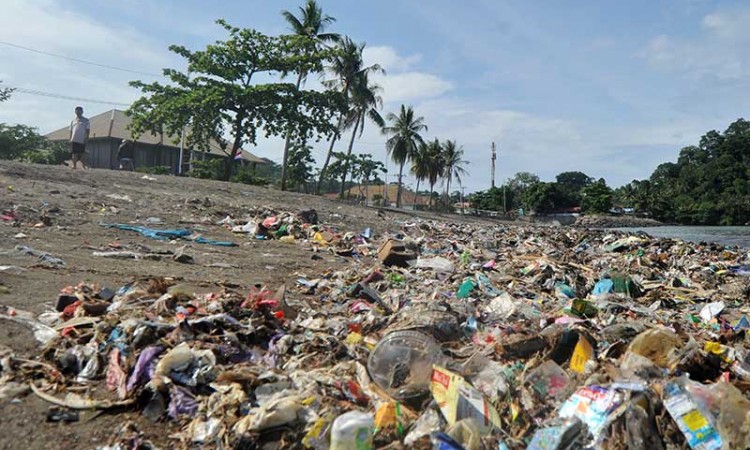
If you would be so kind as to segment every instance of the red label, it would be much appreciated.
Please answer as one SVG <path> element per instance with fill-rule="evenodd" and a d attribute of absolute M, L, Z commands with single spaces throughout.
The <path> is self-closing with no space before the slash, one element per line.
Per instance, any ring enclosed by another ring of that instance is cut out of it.
<path fill-rule="evenodd" d="M 447 389 L 449 387 L 450 383 L 450 377 L 449 375 L 439 371 L 437 369 L 433 369 L 432 377 L 432 381 L 436 382 L 442 385 Z"/>

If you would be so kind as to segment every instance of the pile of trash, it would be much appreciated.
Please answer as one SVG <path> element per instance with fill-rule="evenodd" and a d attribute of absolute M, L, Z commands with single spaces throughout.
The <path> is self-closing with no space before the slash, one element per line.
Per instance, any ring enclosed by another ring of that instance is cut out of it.
<path fill-rule="evenodd" d="M 312 213 L 275 215 L 243 223 L 227 217 L 224 225 L 253 239 L 278 239 L 313 248 L 328 246 L 340 256 L 353 256 L 349 269 L 318 274 L 295 274 L 294 285 L 256 286 L 246 293 L 227 287 L 218 292 L 200 295 L 170 279 L 144 278 L 114 289 L 84 284 L 64 288 L 50 312 L 37 316 L 0 306 L 0 318 L 28 325 L 44 347 L 38 360 L 23 360 L 0 348 L 0 400 L 32 393 L 55 405 L 50 420 L 76 420 L 79 410 L 137 411 L 149 421 L 176 423 L 170 447 L 200 448 L 417 449 L 665 449 L 670 448 L 729 449 L 750 447 L 750 358 L 748 354 L 750 253 L 746 250 L 617 233 L 561 228 L 451 224 L 420 220 L 393 222 L 389 233 L 338 233 L 320 225 Z M 107 449 L 156 448 L 129 425 Z"/>

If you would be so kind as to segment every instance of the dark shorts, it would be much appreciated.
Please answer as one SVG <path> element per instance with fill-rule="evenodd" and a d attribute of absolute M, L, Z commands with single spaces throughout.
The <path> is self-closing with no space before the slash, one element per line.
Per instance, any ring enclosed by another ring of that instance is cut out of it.
<path fill-rule="evenodd" d="M 81 154 L 85 153 L 85 144 L 73 142 L 71 142 L 70 145 L 71 149 L 71 153 L 76 154 Z"/>

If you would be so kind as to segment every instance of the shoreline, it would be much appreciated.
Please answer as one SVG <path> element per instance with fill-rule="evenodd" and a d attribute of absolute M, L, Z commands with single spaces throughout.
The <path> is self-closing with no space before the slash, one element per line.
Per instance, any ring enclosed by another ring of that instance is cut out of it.
<path fill-rule="evenodd" d="M 611 228 L 646 228 L 666 226 L 669 225 L 650 218 L 627 216 L 612 216 L 595 215 L 591 216 L 579 216 L 571 226 L 577 228 L 602 228 L 606 229 Z"/>

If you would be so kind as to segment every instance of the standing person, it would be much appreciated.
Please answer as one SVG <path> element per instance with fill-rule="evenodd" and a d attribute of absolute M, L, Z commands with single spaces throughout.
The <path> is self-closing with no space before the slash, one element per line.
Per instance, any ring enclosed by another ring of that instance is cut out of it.
<path fill-rule="evenodd" d="M 118 149 L 117 158 L 119 161 L 119 170 L 123 170 L 127 164 L 129 166 L 129 170 L 134 172 L 134 149 L 133 143 L 129 140 L 123 139 Z"/>
<path fill-rule="evenodd" d="M 75 113 L 76 117 L 72 120 L 70 127 L 70 137 L 71 157 L 73 164 L 73 169 L 77 169 L 77 162 L 80 160 L 84 169 L 88 169 L 85 162 L 85 147 L 88 141 L 90 132 L 90 124 L 89 119 L 83 116 L 83 109 L 80 105 L 75 108 Z"/>

